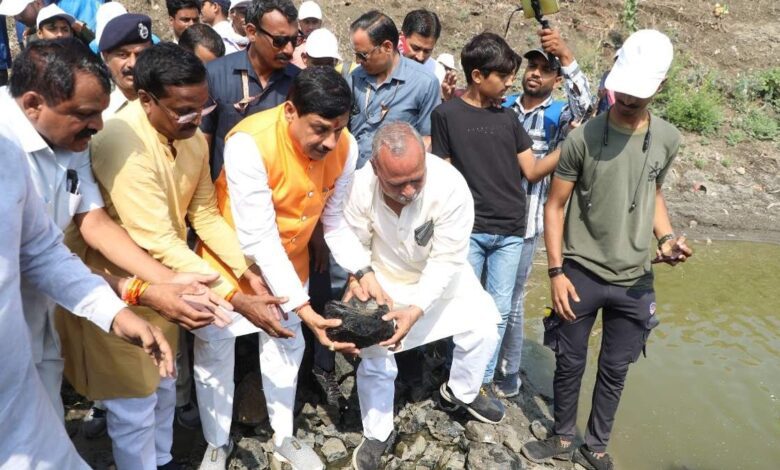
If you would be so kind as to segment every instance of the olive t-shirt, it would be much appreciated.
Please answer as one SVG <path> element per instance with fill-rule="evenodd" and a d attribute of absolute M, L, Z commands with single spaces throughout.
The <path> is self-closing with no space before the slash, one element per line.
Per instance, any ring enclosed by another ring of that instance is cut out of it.
<path fill-rule="evenodd" d="M 619 286 L 652 287 L 651 251 L 656 185 L 661 185 L 681 143 L 681 134 L 672 124 L 651 115 L 647 151 L 643 151 L 648 127 L 632 131 L 618 128 L 611 124 L 606 129 L 607 113 L 603 113 L 571 132 L 563 144 L 561 155 L 555 175 L 563 180 L 576 182 L 566 214 L 563 237 L 563 257 L 575 261 L 605 281 Z"/>

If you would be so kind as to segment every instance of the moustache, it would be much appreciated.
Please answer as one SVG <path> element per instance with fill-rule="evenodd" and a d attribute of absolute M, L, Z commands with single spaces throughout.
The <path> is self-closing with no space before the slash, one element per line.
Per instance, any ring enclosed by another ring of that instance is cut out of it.
<path fill-rule="evenodd" d="M 78 140 L 91 138 L 93 135 L 97 133 L 97 130 L 87 128 L 83 130 L 76 134 L 75 138 Z"/>
<path fill-rule="evenodd" d="M 121 72 L 122 76 L 127 77 L 132 77 L 133 75 L 133 70 L 132 68 L 130 69 L 123 69 Z"/>
<path fill-rule="evenodd" d="M 621 100 L 616 100 L 623 106 L 627 108 L 634 109 L 638 109 L 640 105 L 636 104 L 628 104 Z"/>
<path fill-rule="evenodd" d="M 281 53 L 276 55 L 276 59 L 282 61 L 289 61 L 292 59 L 292 55 L 284 53 Z"/>

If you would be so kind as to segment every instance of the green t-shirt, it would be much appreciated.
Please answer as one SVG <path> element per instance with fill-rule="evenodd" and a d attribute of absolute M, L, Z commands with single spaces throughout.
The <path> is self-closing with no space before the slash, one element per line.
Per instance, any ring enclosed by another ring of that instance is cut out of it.
<path fill-rule="evenodd" d="M 681 134 L 673 125 L 655 116 L 651 116 L 648 152 L 643 151 L 647 127 L 633 131 L 618 128 L 610 123 L 605 146 L 604 133 L 608 113 L 603 113 L 573 131 L 564 142 L 555 175 L 563 180 L 576 182 L 566 214 L 563 237 L 563 257 L 575 261 L 608 283 L 628 287 L 651 288 L 653 281 L 651 262 L 651 240 L 653 236 L 656 185 L 661 185 L 681 142 Z"/>

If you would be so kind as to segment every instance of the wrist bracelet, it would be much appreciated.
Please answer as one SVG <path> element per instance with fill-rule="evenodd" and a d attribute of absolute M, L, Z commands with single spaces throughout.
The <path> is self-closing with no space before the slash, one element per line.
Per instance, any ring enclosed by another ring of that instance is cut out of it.
<path fill-rule="evenodd" d="M 551 278 L 564 274 L 564 270 L 560 265 L 559 267 L 555 267 L 548 269 L 548 277 Z"/>
<path fill-rule="evenodd" d="M 659 248 L 666 242 L 675 238 L 675 236 L 672 232 L 663 236 L 658 239 L 657 245 Z"/>

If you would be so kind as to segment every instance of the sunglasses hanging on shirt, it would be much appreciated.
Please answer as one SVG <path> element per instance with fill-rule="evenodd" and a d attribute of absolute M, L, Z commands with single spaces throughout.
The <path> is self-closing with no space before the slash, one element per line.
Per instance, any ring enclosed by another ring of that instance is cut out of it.
<path fill-rule="evenodd" d="M 649 150 L 651 142 L 651 115 L 648 111 L 648 121 L 647 130 L 645 133 L 643 141 L 642 150 L 644 154 L 644 161 L 633 195 L 632 201 L 628 211 L 629 213 L 633 212 L 636 207 L 636 199 L 639 187 L 642 182 L 642 177 L 646 168 L 649 154 Z M 592 208 L 591 196 L 593 187 L 595 184 L 595 179 L 598 166 L 601 160 L 600 154 L 591 175 L 590 181 L 591 179 L 590 189 L 587 200 L 587 209 Z M 611 107 L 607 111 L 607 115 L 605 120 L 602 137 L 602 146 L 607 148 L 609 133 L 609 114 L 611 111 Z"/>

